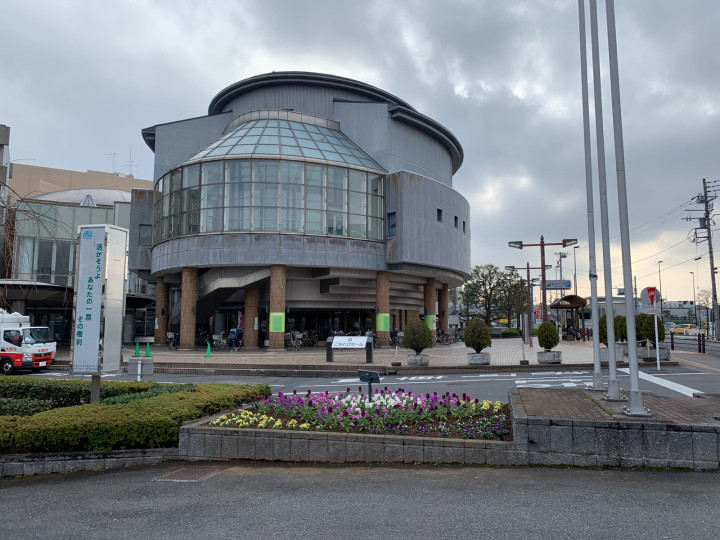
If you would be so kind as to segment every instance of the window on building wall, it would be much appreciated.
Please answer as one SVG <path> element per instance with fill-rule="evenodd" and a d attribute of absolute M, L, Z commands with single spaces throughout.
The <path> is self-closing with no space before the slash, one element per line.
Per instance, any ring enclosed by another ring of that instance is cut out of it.
<path fill-rule="evenodd" d="M 387 214 L 387 218 L 388 230 L 387 232 L 388 236 L 392 236 L 396 235 L 396 214 L 397 213 L 393 212 Z"/>
<path fill-rule="evenodd" d="M 459 224 L 459 221 L 458 216 L 454 216 L 454 227 L 457 228 L 458 228 Z"/>
<path fill-rule="evenodd" d="M 442 222 L 443 220 L 443 213 L 442 209 L 437 209 L 437 220 L 438 222 Z"/>
<path fill-rule="evenodd" d="M 138 231 L 138 245 L 147 246 L 152 244 L 152 236 L 151 238 L 152 230 L 152 226 L 145 224 L 140 224 Z"/>
<path fill-rule="evenodd" d="M 466 224 L 464 220 L 463 219 L 462 228 L 464 234 L 466 231 Z"/>

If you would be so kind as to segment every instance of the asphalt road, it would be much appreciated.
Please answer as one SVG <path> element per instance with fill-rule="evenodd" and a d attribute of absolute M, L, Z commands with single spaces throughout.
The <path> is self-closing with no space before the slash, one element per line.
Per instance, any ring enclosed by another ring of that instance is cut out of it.
<path fill-rule="evenodd" d="M 381 384 L 373 386 L 391 390 L 402 389 L 416 393 L 448 392 L 459 394 L 465 393 L 473 398 L 506 401 L 509 387 L 562 388 L 584 388 L 593 383 L 592 369 L 587 370 L 468 374 L 449 374 L 381 377 Z M 654 394 L 675 397 L 683 395 L 691 395 L 695 392 L 720 393 L 720 362 L 704 364 L 695 361 L 692 365 L 663 366 L 660 371 L 644 368 L 640 383 L 640 389 Z M 274 393 L 280 391 L 287 393 L 295 391 L 303 393 L 309 390 L 316 392 L 343 392 L 348 388 L 355 392 L 360 387 L 367 392 L 367 383 L 361 383 L 356 376 L 340 378 L 260 377 L 241 377 L 218 375 L 178 375 L 157 373 L 145 379 L 160 382 L 209 382 L 243 384 L 269 384 Z M 69 372 L 42 372 L 31 376 L 62 379 L 71 377 Z M 618 370 L 618 379 L 621 389 L 629 389 L 630 384 L 628 370 Z M 103 374 L 103 380 L 135 380 L 126 374 Z M 607 369 L 604 373 L 607 383 Z"/>
<path fill-rule="evenodd" d="M 3 503 L 2 534 L 3 538 L 142 539 L 189 538 L 297 538 L 302 539 L 411 538 L 466 539 L 473 538 L 676 538 L 717 539 L 720 535 L 717 507 L 720 502 L 720 484 L 716 473 L 528 468 L 524 469 L 438 466 L 326 466 L 235 463 L 177 463 L 151 467 L 0 480 L 0 497 Z"/>

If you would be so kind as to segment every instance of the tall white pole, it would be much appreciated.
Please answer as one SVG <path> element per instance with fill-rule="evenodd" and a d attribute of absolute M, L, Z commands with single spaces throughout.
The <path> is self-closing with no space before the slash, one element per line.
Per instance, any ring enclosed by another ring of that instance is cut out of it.
<path fill-rule="evenodd" d="M 619 86 L 619 78 L 614 5 L 614 0 L 606 0 L 607 25 L 613 122 L 619 210 L 621 245 L 624 283 L 625 291 L 632 291 L 633 280 L 630 245 L 627 194 L 625 171 L 623 135 Z M 637 349 L 635 345 L 637 341 L 634 312 L 634 298 L 625 294 L 626 319 L 630 380 L 629 406 L 624 409 L 627 415 L 645 416 L 650 414 L 643 404 L 642 393 L 639 388 L 639 379 Z"/>
<path fill-rule="evenodd" d="M 591 319 L 594 367 L 592 389 L 597 390 L 603 390 L 603 382 L 601 369 L 599 331 L 598 319 L 599 315 L 597 296 L 597 277 L 596 268 L 594 203 L 592 177 L 591 142 L 590 135 L 587 62 L 584 0 L 578 0 L 579 14 L 580 47 L 583 119 L 584 135 L 585 167 L 588 231 L 589 253 L 589 276 L 591 287 Z"/>
<path fill-rule="evenodd" d="M 592 47 L 593 72 L 596 138 L 598 161 L 598 171 L 600 194 L 602 241 L 603 247 L 603 268 L 604 274 L 608 354 L 609 374 L 607 400 L 621 400 L 617 376 L 615 350 L 614 313 L 609 232 L 607 194 L 602 107 L 602 98 L 598 39 L 597 6 L 596 0 L 590 0 L 591 37 Z"/>

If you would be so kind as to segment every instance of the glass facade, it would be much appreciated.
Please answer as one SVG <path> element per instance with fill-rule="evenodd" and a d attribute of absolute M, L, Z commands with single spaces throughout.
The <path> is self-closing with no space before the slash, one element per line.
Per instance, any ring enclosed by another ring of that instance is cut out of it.
<path fill-rule="evenodd" d="M 275 159 L 234 159 L 197 163 L 172 170 L 159 179 L 155 185 L 154 230 L 154 243 L 172 238 L 200 233 L 225 232 L 279 232 L 301 234 L 339 236 L 378 241 L 384 240 L 384 176 L 346 167 Z"/>

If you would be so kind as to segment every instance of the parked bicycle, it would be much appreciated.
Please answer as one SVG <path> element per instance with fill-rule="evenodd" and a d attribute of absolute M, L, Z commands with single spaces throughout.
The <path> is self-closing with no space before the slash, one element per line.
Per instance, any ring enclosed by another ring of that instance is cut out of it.
<path fill-rule="evenodd" d="M 302 341 L 303 339 L 303 346 L 310 347 L 316 347 L 318 343 L 318 336 L 316 330 L 306 330 L 303 333 Z"/>
<path fill-rule="evenodd" d="M 167 332 L 167 341 L 169 349 L 170 350 L 177 350 L 178 346 L 178 339 L 177 335 L 173 332 Z"/>
<path fill-rule="evenodd" d="M 372 337 L 373 348 L 379 348 L 380 346 L 380 342 L 378 337 L 372 330 L 368 330 L 365 335 L 369 338 Z"/>
<path fill-rule="evenodd" d="M 394 330 L 390 332 L 390 345 L 394 347 L 402 347 L 402 339 L 405 333 L 401 332 L 396 331 L 398 330 Z"/>
<path fill-rule="evenodd" d="M 210 337 L 210 345 L 212 350 L 218 351 L 227 350 L 229 346 L 229 343 L 227 339 L 224 331 L 219 334 L 215 334 Z"/>
<path fill-rule="evenodd" d="M 285 333 L 285 348 L 288 350 L 293 350 L 297 351 L 301 349 L 303 345 L 303 333 L 294 331 L 292 332 Z"/>

